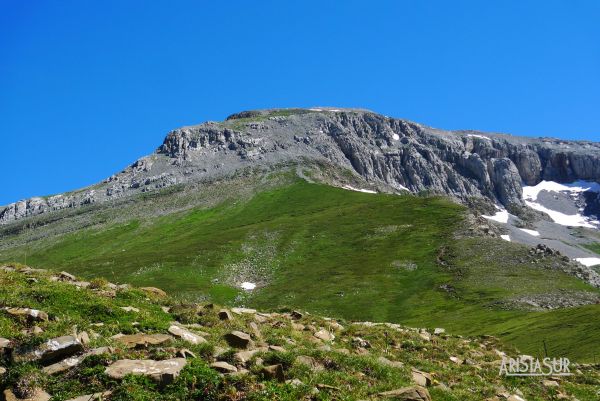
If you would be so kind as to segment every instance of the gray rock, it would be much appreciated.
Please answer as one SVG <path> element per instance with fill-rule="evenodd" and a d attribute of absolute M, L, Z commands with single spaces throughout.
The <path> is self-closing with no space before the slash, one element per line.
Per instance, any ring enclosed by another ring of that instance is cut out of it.
<path fill-rule="evenodd" d="M 66 400 L 69 401 L 99 401 L 106 400 L 108 396 L 109 397 L 112 392 L 110 391 L 104 391 L 106 392 L 83 395 L 72 399 Z"/>
<path fill-rule="evenodd" d="M 405 120 L 391 118 L 364 110 L 350 109 L 337 110 L 297 110 L 288 116 L 269 116 L 274 110 L 253 111 L 248 113 L 261 121 L 241 122 L 238 117 L 219 123 L 209 122 L 195 126 L 180 128 L 169 133 L 154 154 L 141 158 L 121 172 L 93 186 L 73 192 L 43 198 L 39 197 L 18 201 L 0 209 L 0 224 L 8 224 L 27 217 L 99 204 L 146 192 L 158 191 L 170 186 L 217 179 L 249 167 L 270 167 L 283 163 L 303 163 L 308 160 L 327 163 L 352 171 L 373 186 L 389 192 L 396 192 L 405 188 L 414 193 L 425 191 L 444 194 L 465 201 L 471 197 L 483 197 L 507 205 L 522 205 L 521 181 L 532 186 L 542 180 L 569 182 L 577 179 L 595 181 L 600 180 L 600 144 L 586 141 L 566 141 L 548 138 L 527 138 L 473 131 L 443 131 Z"/>
<path fill-rule="evenodd" d="M 147 334 L 139 333 L 141 334 L 123 335 L 115 337 L 115 340 L 123 344 L 128 348 L 145 347 L 152 345 L 158 345 L 166 342 L 172 339 L 172 337 L 168 335 L 162 334 Z"/>
<path fill-rule="evenodd" d="M 13 357 L 16 362 L 37 361 L 44 365 L 48 365 L 69 357 L 83 351 L 83 346 L 75 336 L 63 336 L 62 337 L 54 338 L 49 340 L 45 343 L 32 350 L 19 349 Z"/>
<path fill-rule="evenodd" d="M 332 341 L 335 339 L 335 335 L 334 335 L 326 330 L 322 329 L 314 333 L 314 336 L 319 339 L 325 341 Z"/>
<path fill-rule="evenodd" d="M 94 355 L 109 354 L 113 353 L 115 351 L 110 347 L 101 347 L 99 348 L 93 349 L 79 356 L 72 357 L 64 359 L 58 362 L 45 367 L 41 370 L 44 374 L 52 375 L 64 372 L 79 365 L 86 357 Z"/>
<path fill-rule="evenodd" d="M 379 393 L 378 396 L 385 398 L 390 398 L 395 400 L 410 401 L 431 401 L 431 397 L 427 389 L 421 386 L 411 386 L 389 391 Z"/>
<path fill-rule="evenodd" d="M 274 379 L 283 382 L 285 381 L 285 377 L 283 367 L 281 364 L 275 364 L 277 365 L 273 365 L 267 366 L 261 369 L 261 372 L 265 378 L 270 379 Z"/>
<path fill-rule="evenodd" d="M 18 316 L 25 317 L 29 320 L 34 321 L 48 321 L 48 317 L 47 313 L 39 310 L 27 308 L 11 307 L 5 307 L 4 310 L 9 314 L 13 316 L 20 317 Z"/>
<path fill-rule="evenodd" d="M 181 371 L 187 364 L 187 360 L 183 358 L 175 358 L 160 361 L 150 360 L 130 360 L 126 359 L 117 361 L 105 369 L 105 372 L 110 378 L 118 380 L 122 379 L 129 374 L 146 376 L 162 385 L 169 384 L 178 376 Z"/>
<path fill-rule="evenodd" d="M 233 347 L 240 348 L 249 348 L 252 344 L 251 336 L 246 333 L 239 331 L 233 331 L 233 332 L 226 334 L 224 337 L 228 344 Z"/>
<path fill-rule="evenodd" d="M 208 341 L 201 336 L 190 331 L 180 326 L 176 325 L 171 325 L 168 330 L 171 334 L 175 336 L 180 338 L 185 341 L 195 345 L 205 343 Z"/>
<path fill-rule="evenodd" d="M 211 364 L 210 367 L 216 370 L 221 373 L 234 373 L 238 371 L 238 369 L 234 366 L 226 362 L 222 361 L 218 361 Z"/>

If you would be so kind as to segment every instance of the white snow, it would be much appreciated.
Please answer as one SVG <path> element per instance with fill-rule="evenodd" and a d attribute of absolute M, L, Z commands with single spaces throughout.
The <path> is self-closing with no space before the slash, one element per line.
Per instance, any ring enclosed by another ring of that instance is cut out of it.
<path fill-rule="evenodd" d="M 493 216 L 482 215 L 484 218 L 502 223 L 508 223 L 509 215 L 508 211 L 504 209 L 496 207 L 499 209 Z"/>
<path fill-rule="evenodd" d="M 395 132 L 392 136 L 395 141 L 396 139 L 396 141 L 400 139 L 400 136 L 397 134 Z"/>
<path fill-rule="evenodd" d="M 586 258 L 576 258 L 575 260 L 580 263 L 584 265 L 589 267 L 590 266 L 600 265 L 600 258 L 594 257 L 590 257 Z"/>
<path fill-rule="evenodd" d="M 500 235 L 500 236 L 503 240 L 508 241 L 510 242 L 511 240 L 509 235 Z"/>
<path fill-rule="evenodd" d="M 595 182 L 577 181 L 571 183 L 563 184 L 551 181 L 543 181 L 535 186 L 523 186 L 523 198 L 528 206 L 536 210 L 541 211 L 549 215 L 554 222 L 561 225 L 570 226 L 576 226 L 592 228 L 596 228 L 588 218 L 580 214 L 567 215 L 561 212 L 549 209 L 537 202 L 538 195 L 543 190 L 551 192 L 568 192 L 572 194 L 589 191 L 596 192 L 600 192 L 600 184 Z"/>
<path fill-rule="evenodd" d="M 595 182 L 577 181 L 566 184 L 562 184 L 552 181 L 541 181 L 540 183 L 534 186 L 523 186 L 523 198 L 527 200 L 533 201 L 537 200 L 538 193 L 544 190 L 551 192 L 557 192 L 566 191 L 574 193 L 590 191 L 593 192 L 600 192 L 600 184 Z"/>
<path fill-rule="evenodd" d="M 247 290 L 253 290 L 256 288 L 256 284 L 251 282 L 242 282 L 240 286 L 242 289 Z"/>
<path fill-rule="evenodd" d="M 359 192 L 375 194 L 377 193 L 376 191 L 365 189 L 360 189 L 347 185 L 345 185 L 341 187 L 344 189 L 345 189 Z"/>
<path fill-rule="evenodd" d="M 535 236 L 540 236 L 540 233 L 538 231 L 534 230 L 520 228 L 520 230 L 530 235 Z"/>
<path fill-rule="evenodd" d="M 471 134 L 467 134 L 468 137 L 472 137 L 484 139 L 488 140 L 492 140 L 491 139 L 485 136 L 481 135 Z"/>

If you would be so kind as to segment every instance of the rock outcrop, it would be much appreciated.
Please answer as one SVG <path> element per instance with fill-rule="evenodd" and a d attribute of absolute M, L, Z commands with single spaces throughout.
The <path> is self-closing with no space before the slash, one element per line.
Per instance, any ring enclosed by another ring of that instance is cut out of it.
<path fill-rule="evenodd" d="M 447 195 L 463 201 L 471 197 L 483 197 L 507 206 L 523 206 L 521 182 L 532 186 L 543 180 L 567 182 L 580 180 L 600 181 L 600 143 L 542 138 L 527 138 L 470 131 L 443 131 L 405 120 L 391 118 L 363 110 L 297 109 L 243 112 L 230 116 L 225 122 L 209 122 L 195 126 L 181 128 L 170 132 L 155 153 L 140 159 L 121 172 L 92 187 L 65 194 L 19 201 L 0 209 L 0 224 L 7 224 L 28 216 L 100 203 L 141 193 L 154 191 L 175 185 L 221 178 L 248 167 L 272 168 L 282 163 L 324 162 L 350 170 L 378 189 L 389 192 L 408 190 L 415 193 L 423 191 Z"/>

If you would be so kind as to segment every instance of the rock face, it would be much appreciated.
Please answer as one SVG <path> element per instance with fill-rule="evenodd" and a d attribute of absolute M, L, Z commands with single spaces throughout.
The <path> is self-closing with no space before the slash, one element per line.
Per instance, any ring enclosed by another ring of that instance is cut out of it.
<path fill-rule="evenodd" d="M 526 138 L 472 131 L 445 131 L 404 120 L 391 118 L 364 110 L 299 109 L 295 110 L 267 110 L 238 113 L 219 123 L 211 122 L 171 131 L 154 154 L 141 158 L 123 171 L 94 186 L 67 194 L 19 201 L 0 209 L 0 224 L 7 224 L 28 216 L 100 203 L 141 193 L 154 191 L 174 185 L 222 178 L 247 167 L 271 167 L 283 163 L 324 162 L 351 170 L 378 189 L 389 191 L 407 189 L 412 192 L 429 191 L 465 200 L 470 197 L 484 197 L 507 206 L 523 206 L 521 182 L 534 185 L 542 180 L 569 182 L 579 180 L 600 181 L 600 143 L 542 138 Z"/>
<path fill-rule="evenodd" d="M 169 384 L 178 376 L 180 372 L 186 365 L 187 361 L 183 358 L 175 358 L 160 361 L 150 360 L 120 360 L 111 365 L 106 368 L 105 373 L 111 378 L 119 380 L 130 374 L 147 376 L 162 385 Z"/>

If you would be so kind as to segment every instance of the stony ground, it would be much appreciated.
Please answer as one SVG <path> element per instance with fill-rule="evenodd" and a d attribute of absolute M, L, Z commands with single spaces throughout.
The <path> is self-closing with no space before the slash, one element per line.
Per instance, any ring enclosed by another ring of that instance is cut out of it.
<path fill-rule="evenodd" d="M 598 400 L 600 388 L 600 365 L 571 365 L 573 375 L 568 377 L 520 378 L 499 376 L 502 355 L 518 356 L 518 350 L 503 348 L 495 337 L 467 338 L 446 333 L 442 328 L 408 328 L 396 324 L 340 321 L 291 310 L 265 313 L 243 308 L 225 309 L 213 304 L 180 303 L 156 288 L 133 288 L 100 280 L 82 281 L 67 273 L 57 274 L 20 265 L 8 265 L 0 269 L 0 388 L 6 400 L 309 400 L 518 400 Z"/>

